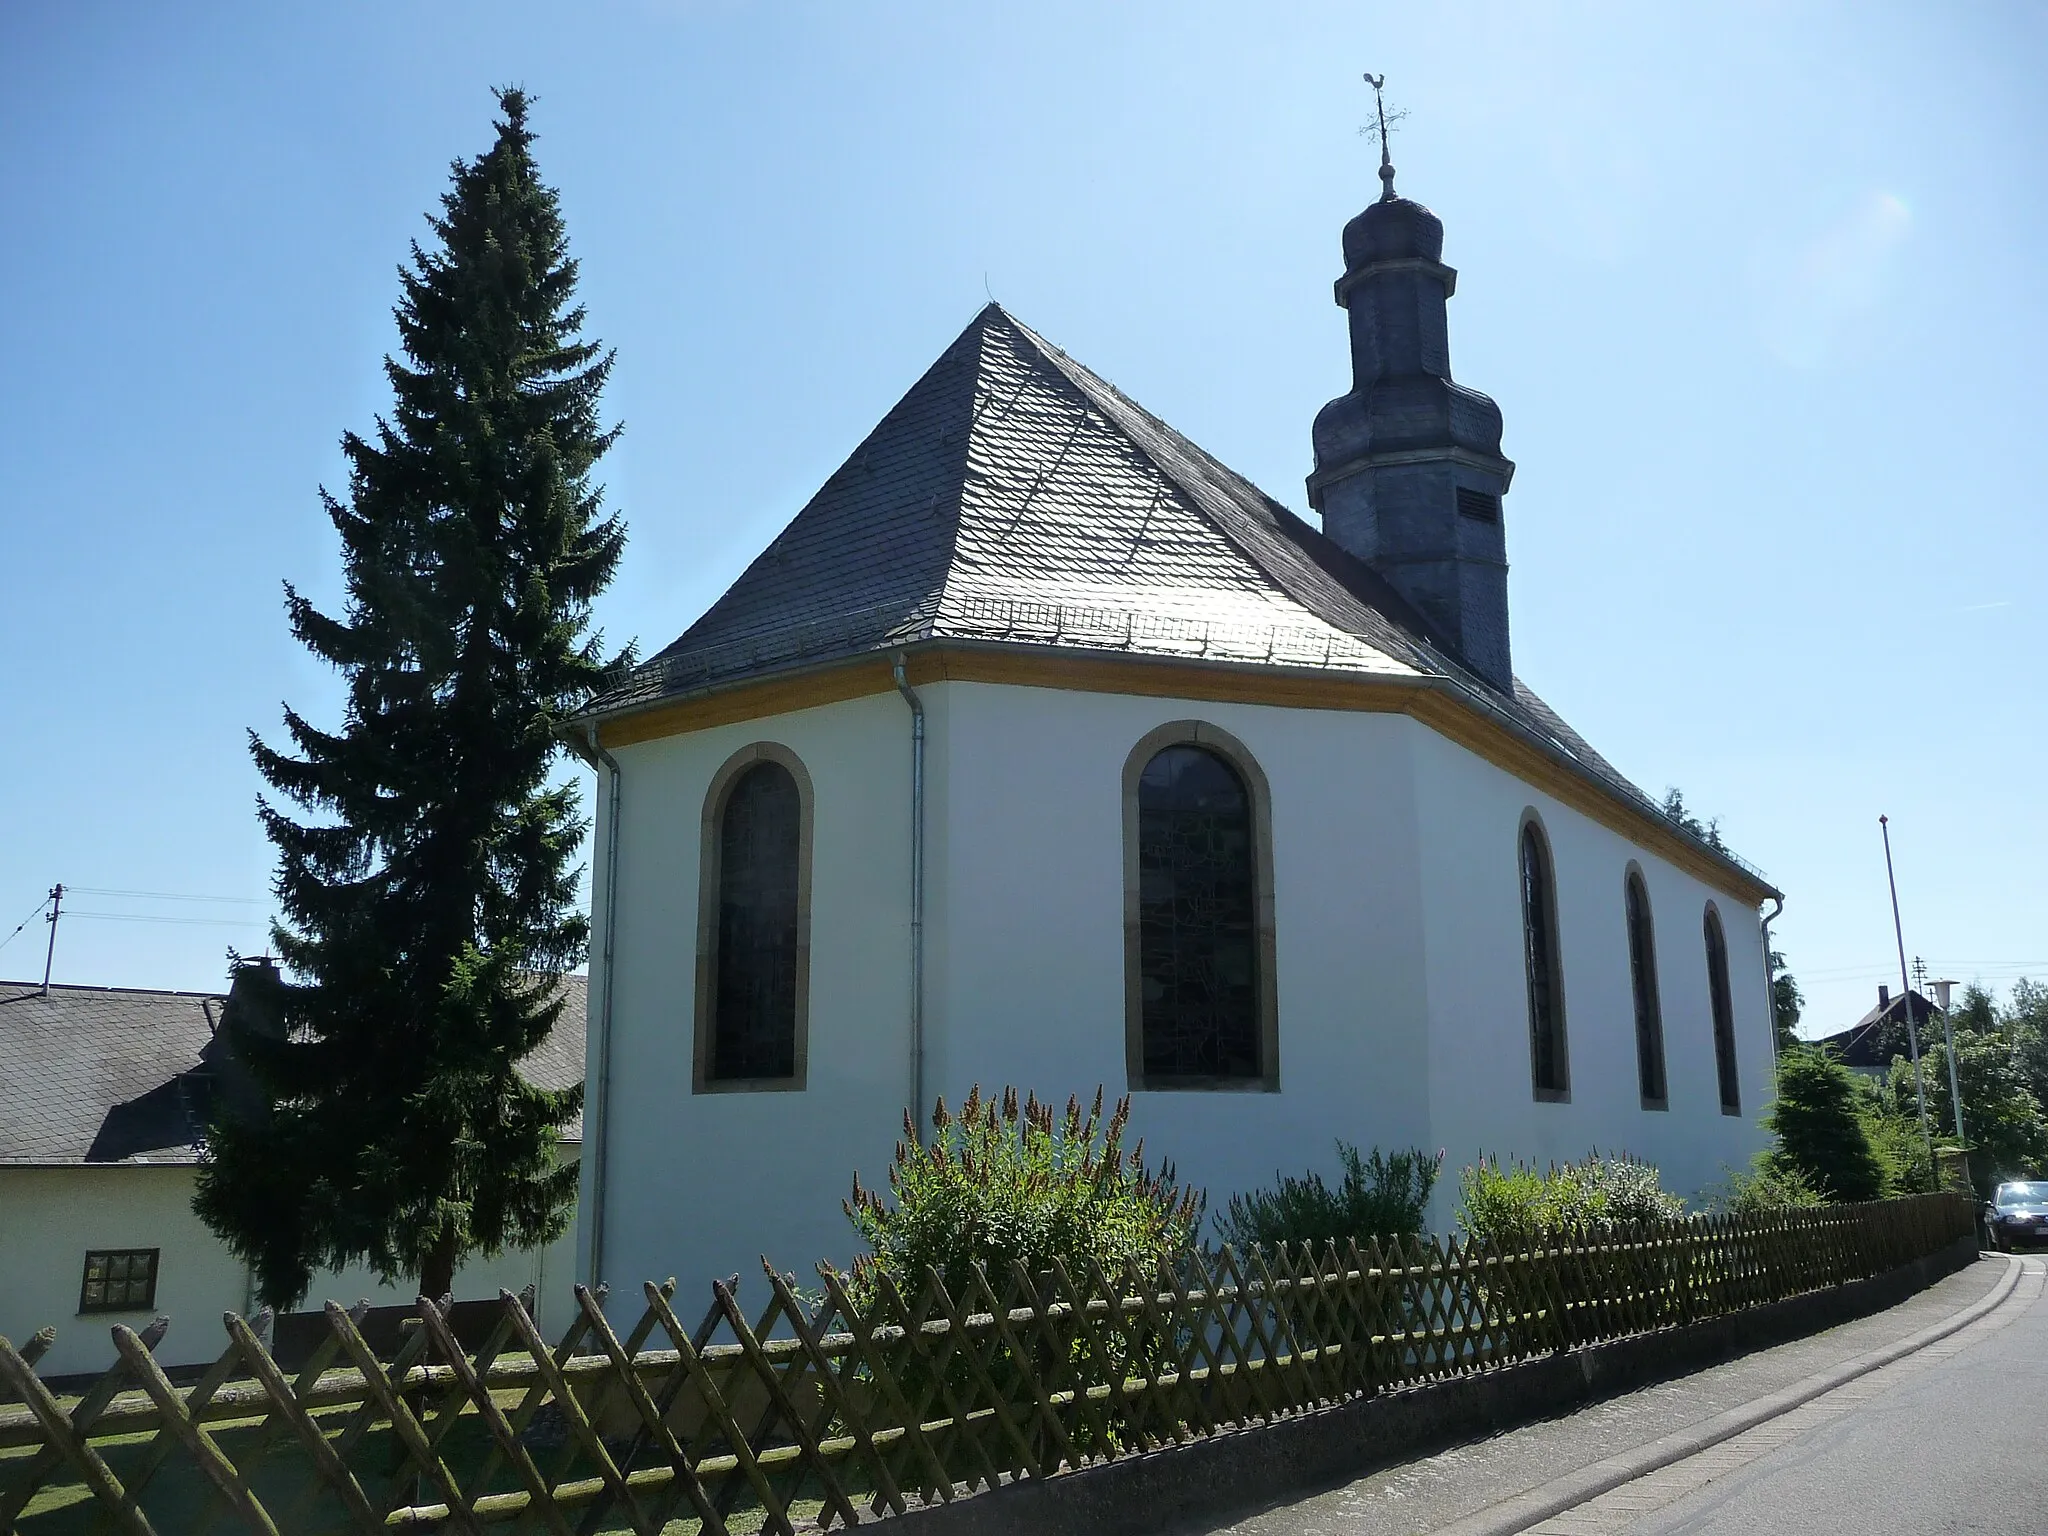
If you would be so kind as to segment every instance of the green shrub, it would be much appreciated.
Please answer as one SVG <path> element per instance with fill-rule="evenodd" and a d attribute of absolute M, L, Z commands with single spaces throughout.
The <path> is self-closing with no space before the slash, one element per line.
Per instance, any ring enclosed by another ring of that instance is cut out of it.
<path fill-rule="evenodd" d="M 1345 1177 L 1334 1190 L 1313 1170 L 1300 1178 L 1276 1173 L 1276 1186 L 1233 1195 L 1215 1221 L 1221 1241 L 1242 1249 L 1308 1244 L 1318 1252 L 1334 1241 L 1341 1247 L 1354 1238 L 1411 1237 L 1421 1233 L 1424 1213 L 1441 1169 L 1442 1153 L 1433 1156 L 1413 1148 L 1386 1155 L 1376 1148 L 1363 1158 L 1355 1147 L 1340 1140 L 1336 1144 Z"/>
<path fill-rule="evenodd" d="M 1965 1130 L 1971 1146 L 1969 1165 L 1979 1199 L 1988 1199 L 1997 1183 L 2007 1179 L 2035 1177 L 2048 1163 L 2048 1123 L 2015 1056 L 2013 1043 L 2005 1034 L 1960 1027 L 1953 1030 L 1954 1072 L 1959 1078 L 1965 1109 Z M 1929 1117 L 1938 1140 L 1953 1143 L 1954 1115 L 1949 1047 L 1938 1034 L 1924 1043 L 1923 1069 Z M 1911 1092 L 1910 1067 L 1893 1064 L 1901 1099 Z M 1989 999 L 1978 994 L 1977 1010 L 1989 1009 Z"/>
<path fill-rule="evenodd" d="M 1819 1207 L 1828 1203 L 1825 1194 L 1797 1169 L 1773 1166 L 1768 1153 L 1760 1155 L 1752 1170 L 1728 1170 L 1728 1177 L 1706 1194 L 1706 1208 L 1713 1214 L 1747 1216 L 1793 1209 Z"/>
<path fill-rule="evenodd" d="M 1603 1156 L 1596 1152 L 1580 1163 L 1553 1164 L 1543 1172 L 1516 1161 L 1504 1167 L 1498 1158 L 1485 1158 L 1461 1172 L 1459 1225 L 1466 1234 L 1508 1248 L 1524 1246 L 1550 1234 L 1600 1232 L 1625 1224 L 1674 1219 L 1684 1214 L 1684 1200 L 1662 1189 L 1655 1166 L 1624 1156 Z"/>
<path fill-rule="evenodd" d="M 1771 1169 L 1783 1176 L 1796 1175 L 1834 1201 L 1859 1202 L 1881 1198 L 1888 1184 L 1886 1170 L 1872 1146 L 1860 1105 L 1855 1075 L 1824 1050 L 1800 1046 L 1781 1053 L 1778 1064 L 1777 1096 L 1762 1120 L 1778 1143 L 1764 1155 Z"/>
<path fill-rule="evenodd" d="M 870 1249 L 856 1261 L 846 1285 L 858 1304 L 873 1305 L 893 1286 L 914 1309 L 935 1270 L 954 1306 L 970 1312 L 986 1307 L 973 1275 L 978 1265 L 1001 1303 L 1011 1294 L 1018 1264 L 1035 1285 L 1058 1262 L 1084 1295 L 1091 1293 L 1091 1261 L 1116 1285 L 1129 1264 L 1155 1284 L 1161 1266 L 1181 1268 L 1193 1250 L 1203 1215 L 1203 1194 L 1178 1186 L 1170 1163 L 1149 1170 L 1142 1145 L 1123 1149 L 1131 1101 L 1121 1098 L 1104 1124 L 1100 1089 L 1086 1115 L 1071 1098 L 1062 1117 L 1030 1096 L 1020 1107 L 1015 1089 L 985 1101 L 976 1085 L 956 1118 L 938 1101 L 929 1144 L 915 1146 L 909 1116 L 888 1173 L 888 1198 L 855 1182 L 844 1208 Z M 1169 1368 L 1187 1341 L 1180 1331 L 1158 1328 L 1140 1312 L 1119 1314 L 1057 1346 L 1036 1330 L 1026 1335 L 1023 1360 L 1000 1352 L 984 1366 L 988 1380 L 1028 1423 L 1032 1416 L 1031 1383 L 1070 1369 L 1101 1381 Z M 975 1369 L 966 1351 L 943 1349 L 897 1361 L 896 1382 L 910 1402 L 943 1402 L 945 1394 L 975 1391 Z M 1069 1425 L 1068 1437 L 1083 1454 L 1133 1443 L 1134 1429 L 1116 1407 L 1104 1407 L 1107 1441 L 1080 1421 Z M 1030 1430 L 1037 1455 L 1054 1459 L 1060 1450 L 1041 1425 Z"/>
<path fill-rule="evenodd" d="M 1596 1153 L 1583 1166 L 1589 1213 L 1595 1226 L 1611 1226 L 1673 1220 L 1685 1215 L 1685 1199 L 1662 1189 L 1658 1167 L 1625 1155 L 1603 1157 Z"/>
<path fill-rule="evenodd" d="M 1928 1158 L 1927 1146 L 1916 1115 L 1893 1113 L 1878 1093 L 1869 1094 L 1859 1113 L 1859 1119 L 1880 1168 L 1885 1196 L 1901 1196 L 1927 1192 L 1936 1187 Z"/>
<path fill-rule="evenodd" d="M 940 1099 L 933 1116 L 934 1135 L 926 1146 L 915 1145 L 909 1115 L 888 1174 L 888 1199 L 856 1182 L 845 1210 L 871 1251 L 856 1260 L 851 1278 L 856 1296 L 873 1296 L 879 1276 L 888 1275 L 908 1299 L 921 1293 L 928 1270 L 936 1270 L 956 1305 L 973 1296 L 972 1267 L 979 1264 L 1000 1296 L 1010 1283 L 1015 1262 L 1037 1277 L 1059 1260 L 1082 1286 L 1091 1260 L 1113 1276 L 1128 1262 L 1149 1274 L 1191 1251 L 1205 1204 L 1201 1192 L 1178 1187 L 1171 1164 L 1147 1169 L 1141 1144 L 1126 1152 L 1123 1143 L 1131 1101 L 1121 1098 L 1104 1125 L 1100 1089 L 1086 1115 L 1071 1098 L 1062 1117 L 1030 1096 L 1020 1108 L 1015 1089 L 985 1101 L 976 1085 L 956 1118 Z"/>

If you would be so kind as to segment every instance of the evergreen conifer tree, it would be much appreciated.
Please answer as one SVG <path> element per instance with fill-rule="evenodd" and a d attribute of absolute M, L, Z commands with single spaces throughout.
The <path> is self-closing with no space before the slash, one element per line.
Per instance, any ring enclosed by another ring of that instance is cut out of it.
<path fill-rule="evenodd" d="M 1885 1192 L 1885 1173 L 1858 1111 L 1857 1086 L 1852 1072 L 1822 1048 L 1802 1044 L 1780 1054 L 1777 1097 L 1763 1116 L 1764 1126 L 1774 1134 L 1777 1143 L 1762 1156 L 1767 1167 L 1780 1173 L 1796 1173 L 1835 1202 L 1859 1202 L 1879 1199 Z"/>
<path fill-rule="evenodd" d="M 396 405 L 370 440 L 347 433 L 348 501 L 320 493 L 342 543 L 347 604 L 337 619 L 285 586 L 293 634 L 347 680 L 345 719 L 332 733 L 285 708 L 293 754 L 249 736 L 259 772 L 303 820 L 259 800 L 261 824 L 278 852 L 276 947 L 287 973 L 273 1021 L 229 1020 L 237 1053 L 265 1091 L 269 1112 L 213 1126 L 195 1208 L 253 1269 L 266 1304 L 293 1305 L 321 1268 L 365 1261 L 387 1281 L 417 1276 L 422 1294 L 444 1295 L 463 1256 L 545 1243 L 567 1226 L 577 1173 L 558 1159 L 558 1129 L 580 1109 L 581 1087 L 548 1092 L 523 1080 L 514 1066 L 548 1036 L 563 1003 L 554 975 L 581 961 L 588 921 L 573 909 L 584 820 L 576 786 L 555 781 L 559 724 L 611 673 L 588 614 L 616 567 L 625 533 L 590 474 L 618 432 L 597 417 L 613 354 L 585 339 L 558 196 L 537 177 L 523 92 L 500 90 L 495 144 L 475 161 L 456 163 L 426 250 L 414 243 L 396 312 L 403 357 L 385 359 Z"/>
<path fill-rule="evenodd" d="M 1776 1047 L 1780 1053 L 1795 1048 L 1800 1044 L 1795 1028 L 1803 1012 L 1804 996 L 1782 953 L 1773 949 L 1768 956 Z"/>

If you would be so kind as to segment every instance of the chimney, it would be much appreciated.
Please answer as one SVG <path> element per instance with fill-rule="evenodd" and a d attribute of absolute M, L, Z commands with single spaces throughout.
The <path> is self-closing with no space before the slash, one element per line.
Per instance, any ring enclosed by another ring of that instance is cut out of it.
<path fill-rule="evenodd" d="M 1888 1008 L 1890 997 L 1887 985 L 1879 984 L 1878 989 L 1878 1005 L 1881 1010 Z"/>
<path fill-rule="evenodd" d="M 286 1032 L 282 1010 L 285 988 L 283 977 L 272 958 L 268 956 L 234 958 L 229 993 L 222 1007 L 220 1026 L 199 1053 L 214 1082 L 209 1114 L 220 1119 L 257 1120 L 269 1112 L 269 1100 L 265 1090 L 235 1049 L 237 1035 L 284 1039 Z"/>

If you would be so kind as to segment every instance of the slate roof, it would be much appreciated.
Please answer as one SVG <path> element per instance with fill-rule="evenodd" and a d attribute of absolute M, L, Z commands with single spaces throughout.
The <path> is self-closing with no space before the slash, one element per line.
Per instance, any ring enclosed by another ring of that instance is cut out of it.
<path fill-rule="evenodd" d="M 187 1163 L 196 1161 L 202 1130 L 223 1080 L 218 1050 L 210 1050 L 226 998 L 220 994 L 53 985 L 45 998 L 39 984 L 0 981 L 0 1164 Z M 561 1088 L 583 1080 L 586 1007 L 585 977 L 569 976 L 563 1012 L 552 1035 L 521 1064 L 523 1073 L 540 1087 Z M 581 1141 L 580 1118 L 562 1130 L 565 1140 Z"/>
<path fill-rule="evenodd" d="M 994 642 L 1380 676 L 1452 685 L 1462 697 L 1655 815 L 1662 811 L 1518 680 L 1505 695 L 1460 664 L 1423 617 L 1375 571 L 992 303 L 969 325 L 725 594 L 676 640 L 591 704 L 584 718 L 600 718 L 787 670 L 925 641 Z"/>
<path fill-rule="evenodd" d="M 1886 1000 L 1870 1009 L 1852 1027 L 1814 1041 L 1815 1045 L 1830 1048 L 1845 1065 L 1868 1070 L 1888 1070 L 1894 1057 L 1908 1053 L 1907 1007 L 1909 997 L 1913 1025 L 1920 1031 L 1923 1046 L 1928 1038 L 1927 1031 L 1939 1021 L 1938 1009 L 1915 989 L 1903 995 L 1886 994 Z"/>

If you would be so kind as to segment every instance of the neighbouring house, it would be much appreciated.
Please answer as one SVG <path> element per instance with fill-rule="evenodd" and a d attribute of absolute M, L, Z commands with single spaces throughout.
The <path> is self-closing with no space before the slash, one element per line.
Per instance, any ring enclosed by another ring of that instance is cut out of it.
<path fill-rule="evenodd" d="M 225 1348 L 221 1314 L 254 1311 L 250 1272 L 193 1213 L 191 1204 L 204 1129 L 217 1108 L 253 1091 L 227 1048 L 220 1021 L 246 983 L 243 971 L 228 994 L 68 986 L 0 982 L 0 1335 L 21 1344 L 43 1326 L 55 1326 L 57 1341 L 39 1368 L 51 1376 L 102 1370 L 115 1360 L 108 1324 L 141 1327 L 159 1313 L 173 1322 L 156 1356 L 169 1367 L 213 1360 Z M 535 1313 L 550 1334 L 565 1328 L 573 1308 L 575 1226 L 548 1248 L 473 1262 L 457 1272 L 455 1295 L 466 1300 L 536 1286 Z M 585 979 L 571 975 L 561 1019 L 551 1037 L 520 1066 L 537 1084 L 561 1088 L 579 1080 L 584 1058 Z M 353 1269 L 317 1278 L 305 1305 L 367 1298 L 379 1306 L 411 1302 L 405 1288 L 382 1286 L 367 1270 Z M 564 1129 L 567 1156 L 580 1153 L 581 1125 Z"/>
<path fill-rule="evenodd" d="M 1688 1193 L 1749 1162 L 1774 1074 L 1762 904 L 1779 895 L 1756 870 L 1667 817 L 1511 670 L 1500 411 L 1449 376 L 1441 223 L 1389 191 L 1345 229 L 1337 302 L 1347 310 L 1353 384 L 1317 416 L 1308 496 L 1321 527 L 1289 511 L 994 304 L 985 307 L 713 607 L 573 724 L 599 779 L 589 1148 L 584 1161 L 585 1268 L 615 1285 L 847 1259 L 855 1242 L 840 1207 L 854 1175 L 880 1180 L 903 1122 L 981 1086 L 1015 1085 L 1050 1100 L 1131 1093 L 1135 1133 L 1215 1199 L 1302 1166 L 1334 1167 L 1333 1141 L 1447 1149 L 1450 1170 L 1487 1152 L 1545 1161 L 1622 1150 L 1654 1160 Z M 1449 1219 L 1454 1176 L 1432 1216 Z"/>
<path fill-rule="evenodd" d="M 1849 1028 L 1813 1042 L 1831 1051 L 1842 1063 L 1859 1073 L 1876 1078 L 1887 1078 L 1894 1058 L 1910 1055 L 1908 1016 L 1924 1050 L 1931 1039 L 1940 1040 L 1940 1011 L 1915 989 L 1895 997 L 1885 985 L 1877 986 L 1878 1003 Z"/>

